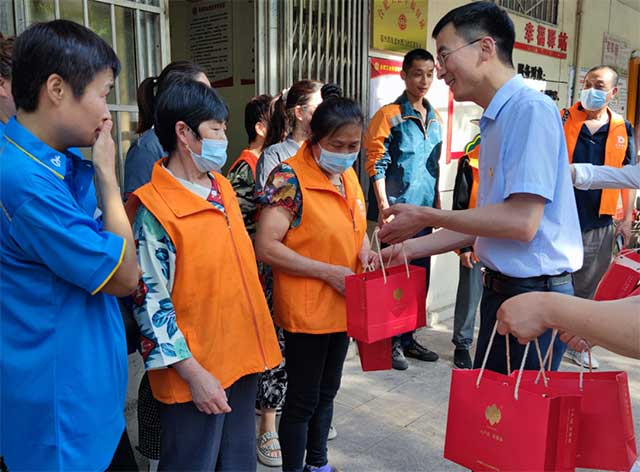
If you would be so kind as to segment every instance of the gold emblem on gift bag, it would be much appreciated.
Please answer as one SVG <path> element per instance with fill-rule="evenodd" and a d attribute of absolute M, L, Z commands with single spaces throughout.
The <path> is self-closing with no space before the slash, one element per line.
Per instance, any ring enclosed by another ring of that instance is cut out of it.
<path fill-rule="evenodd" d="M 492 405 L 487 407 L 485 411 L 485 416 L 492 427 L 501 421 L 501 412 L 499 408 L 494 404 Z"/>
<path fill-rule="evenodd" d="M 400 301 L 403 298 L 404 294 L 402 289 L 401 288 L 397 288 L 393 293 L 393 297 L 396 301 Z"/>

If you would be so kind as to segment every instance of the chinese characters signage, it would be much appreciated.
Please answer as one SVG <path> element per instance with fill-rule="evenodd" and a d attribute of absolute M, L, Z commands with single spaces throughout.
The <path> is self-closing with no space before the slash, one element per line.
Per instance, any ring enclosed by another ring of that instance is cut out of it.
<path fill-rule="evenodd" d="M 427 34 L 427 8 L 428 0 L 373 0 L 373 20 L 372 47 L 378 50 L 392 52 L 404 53 L 414 48 L 426 48 Z"/>
<path fill-rule="evenodd" d="M 391 103 L 404 92 L 405 86 L 404 81 L 400 78 L 400 73 L 402 69 L 402 62 L 380 58 L 370 57 L 370 102 L 369 117 L 372 117 L 379 108 L 386 104 Z"/>
<path fill-rule="evenodd" d="M 232 32 L 231 1 L 226 1 L 203 1 L 193 4 L 191 8 L 191 16 L 189 24 L 189 36 L 191 60 L 203 67 L 213 87 L 233 86 L 232 55 Z"/>
<path fill-rule="evenodd" d="M 517 31 L 516 36 L 515 48 L 539 54 L 561 59 L 566 59 L 567 55 L 568 40 L 568 36 L 566 32 L 560 31 L 553 27 L 528 21 L 524 26 L 521 31 Z"/>
<path fill-rule="evenodd" d="M 522 75 L 524 79 L 544 80 L 546 76 L 542 67 L 540 66 L 533 66 L 526 64 L 518 63 L 517 68 L 518 74 Z"/>
<path fill-rule="evenodd" d="M 627 75 L 628 73 L 629 62 L 633 48 L 628 47 L 625 41 L 605 33 L 604 38 L 603 45 L 602 64 L 609 65 L 615 67 L 618 73 L 622 75 Z"/>

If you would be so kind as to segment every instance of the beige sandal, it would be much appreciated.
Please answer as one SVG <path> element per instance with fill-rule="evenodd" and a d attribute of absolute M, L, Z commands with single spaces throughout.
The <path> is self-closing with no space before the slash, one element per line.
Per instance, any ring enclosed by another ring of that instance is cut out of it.
<path fill-rule="evenodd" d="M 269 467 L 282 467 L 282 459 L 281 455 L 277 456 L 272 455 L 276 451 L 281 451 L 278 434 L 273 431 L 268 431 L 258 436 L 257 441 L 257 457 L 260 463 Z"/>

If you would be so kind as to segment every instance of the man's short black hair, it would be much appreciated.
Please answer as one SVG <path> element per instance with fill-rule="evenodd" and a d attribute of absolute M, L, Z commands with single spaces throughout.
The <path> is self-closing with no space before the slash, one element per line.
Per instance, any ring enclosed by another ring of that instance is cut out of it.
<path fill-rule="evenodd" d="M 505 10 L 488 1 L 478 1 L 458 7 L 450 11 L 440 19 L 434 28 L 432 35 L 434 39 L 450 22 L 455 29 L 457 34 L 469 42 L 473 41 L 485 35 L 492 37 L 496 43 L 497 55 L 503 64 L 513 67 L 512 55 L 515 41 L 515 31 L 513 22 Z"/>
<path fill-rule="evenodd" d="M 612 73 L 612 83 L 613 87 L 617 86 L 619 81 L 619 77 L 617 69 L 615 67 L 608 65 L 600 64 L 602 65 L 598 65 L 591 67 L 585 75 L 585 77 L 589 75 L 591 73 L 600 70 L 607 69 L 611 71 Z"/>
<path fill-rule="evenodd" d="M 38 98 L 42 87 L 52 74 L 57 74 L 71 86 L 75 97 L 82 97 L 87 85 L 92 82 L 97 74 L 107 69 L 111 69 L 115 79 L 120 71 L 120 62 L 112 48 L 94 32 L 83 26 L 68 20 L 56 20 L 50 22 L 34 24 L 17 37 L 14 46 L 12 68 L 12 94 L 17 108 L 27 111 L 35 111 L 38 106 Z"/>
<path fill-rule="evenodd" d="M 184 121 L 196 135 L 200 137 L 198 129 L 201 123 L 212 120 L 226 122 L 229 115 L 228 108 L 214 89 L 200 82 L 185 77 L 177 79 L 166 88 L 157 98 L 154 123 L 156 135 L 166 152 L 171 153 L 177 149 L 177 138 L 175 130 L 175 126 L 178 121 Z"/>
<path fill-rule="evenodd" d="M 402 70 L 407 73 L 412 66 L 414 61 L 419 60 L 430 61 L 435 63 L 433 55 L 425 49 L 417 48 L 419 49 L 414 49 L 408 52 L 404 57 L 402 65 Z"/>

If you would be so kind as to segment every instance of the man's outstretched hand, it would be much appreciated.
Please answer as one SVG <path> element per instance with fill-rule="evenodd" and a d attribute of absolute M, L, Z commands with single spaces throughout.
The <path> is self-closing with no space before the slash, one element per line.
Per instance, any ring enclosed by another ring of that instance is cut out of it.
<path fill-rule="evenodd" d="M 382 241 L 389 244 L 399 243 L 415 236 L 421 230 L 426 227 L 434 225 L 429 224 L 429 219 L 431 208 L 418 206 L 407 204 L 397 204 L 383 210 L 383 217 L 385 222 L 380 230 L 379 236 Z"/>

